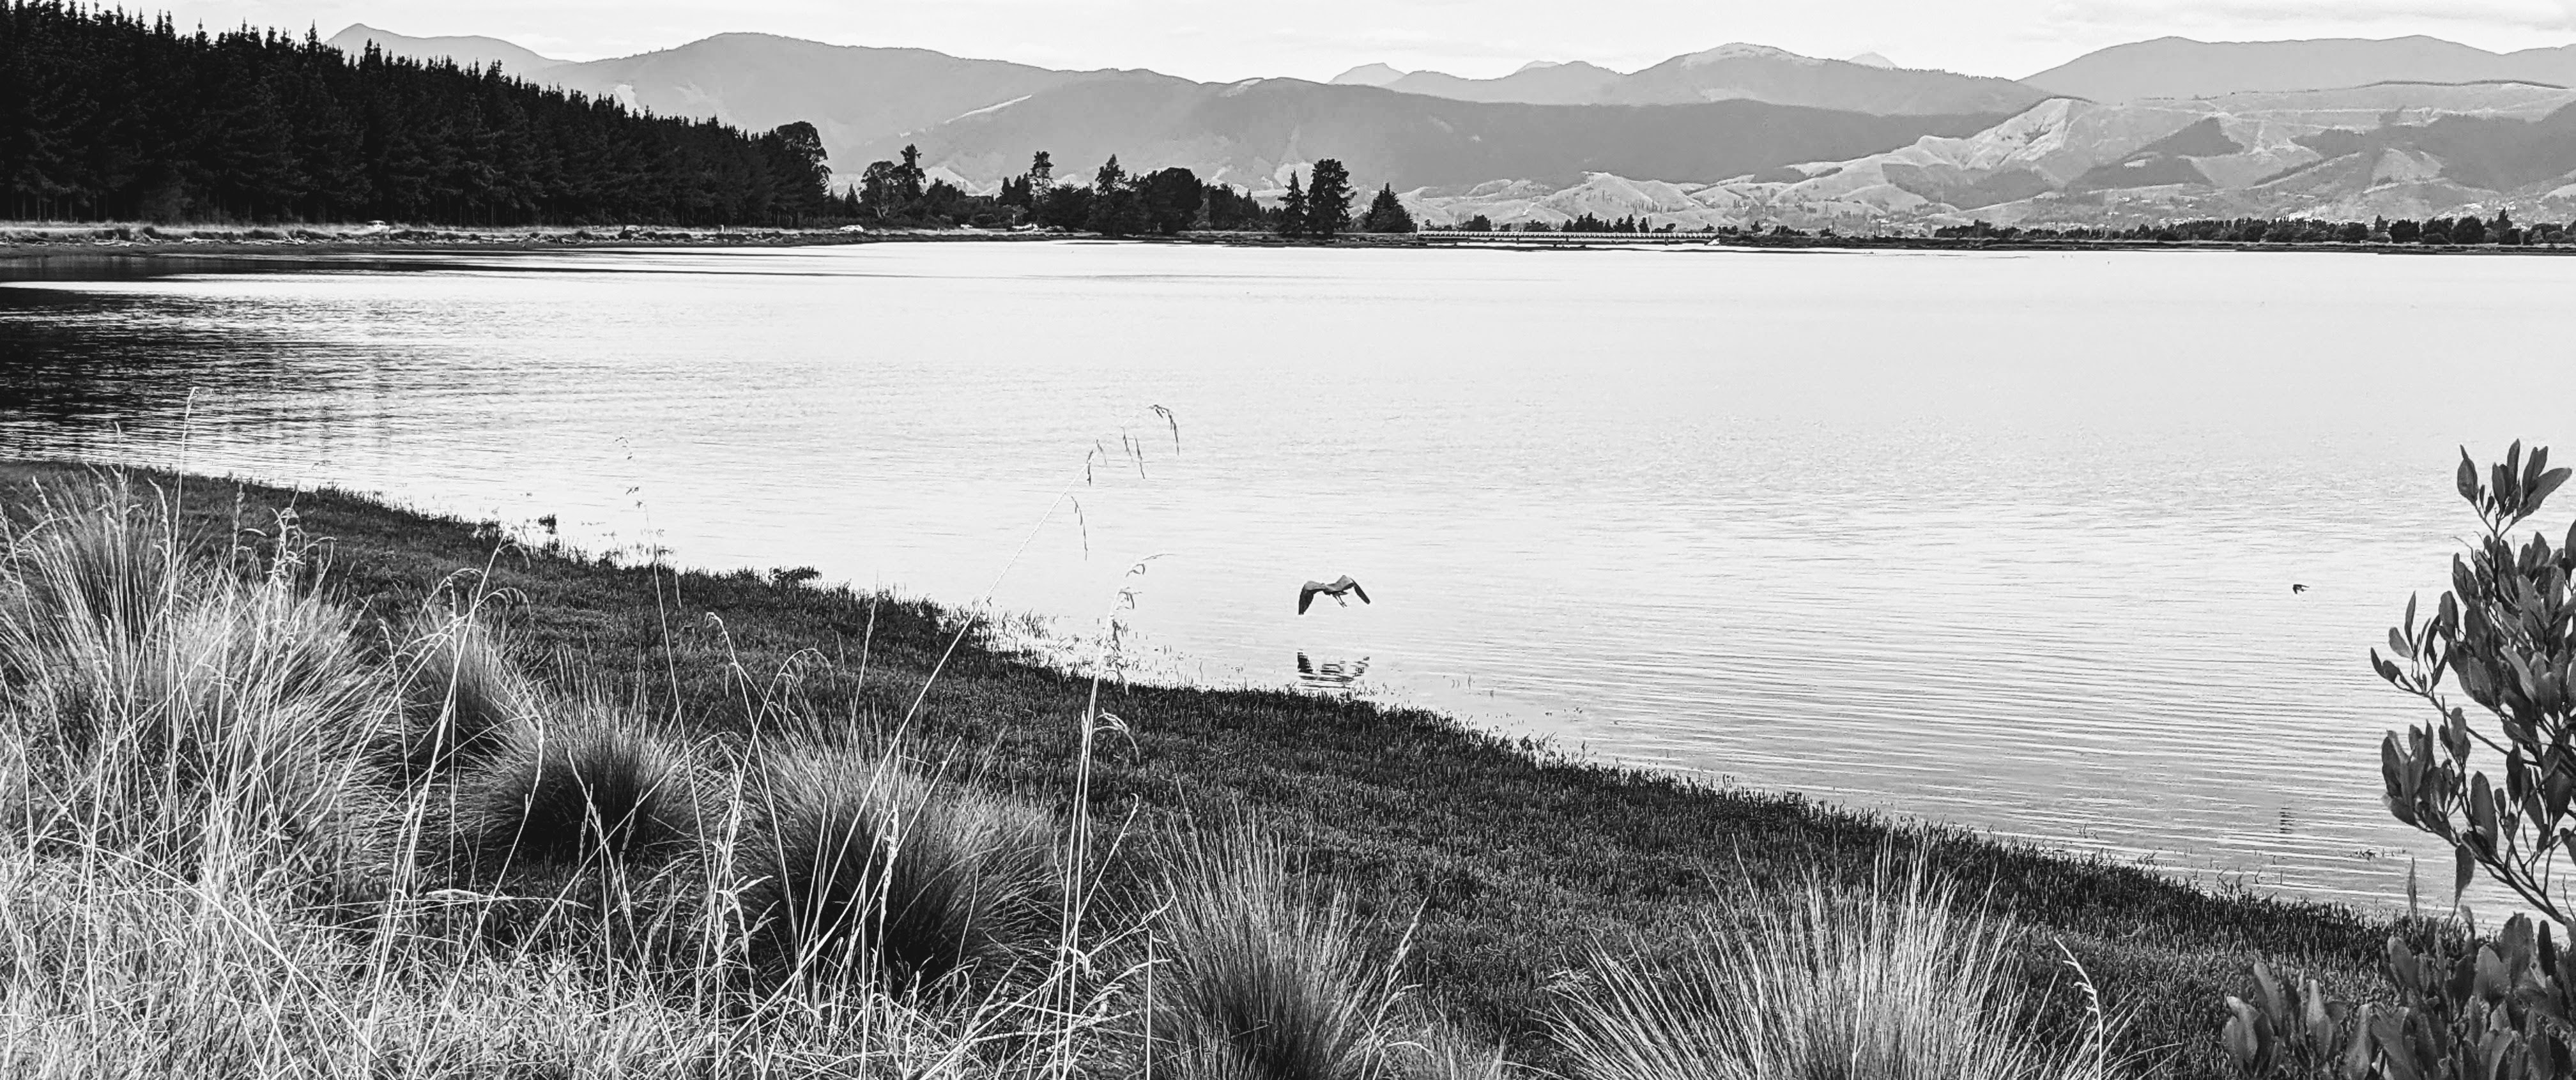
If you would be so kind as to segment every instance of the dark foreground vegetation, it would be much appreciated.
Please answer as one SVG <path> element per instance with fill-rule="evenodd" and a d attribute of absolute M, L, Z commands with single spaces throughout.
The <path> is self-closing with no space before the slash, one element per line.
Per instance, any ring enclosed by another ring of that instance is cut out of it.
<path fill-rule="evenodd" d="M 1177 1075 L 1494 1076 L 1496 1056 L 1574 1076 L 1829 1075 L 1742 1071 L 1726 1061 L 1804 1059 L 1856 1040 L 1919 1062 L 1849 1075 L 2045 1077 L 2232 1072 L 2217 1036 L 2258 961 L 2350 997 L 2374 995 L 2390 928 L 2338 910 L 2196 889 L 2147 872 L 1856 816 L 1791 797 L 1728 792 L 1571 761 L 1421 713 L 1297 693 L 1104 686 L 987 648 L 976 625 L 931 604 L 810 586 L 807 574 L 683 574 L 509 544 L 489 527 L 416 515 L 357 498 L 156 475 L 119 490 L 72 466 L 0 466 L 10 529 L 7 654 L 12 895 L 28 899 L 0 921 L 0 1034 L 20 1075 L 150 1074 L 133 1056 L 221 1047 L 251 1074 L 306 1053 L 314 1075 L 498 1075 L 567 1067 L 731 1074 L 728 1053 L 776 1067 L 867 1051 L 892 1074 L 1130 1073 L 1147 1053 Z M 181 951 L 162 972 L 152 942 L 243 924 L 224 958 Z M 86 999 L 43 988 L 83 966 L 118 974 Z M 244 981 L 296 998 L 263 1019 Z M 186 553 L 183 589 L 153 560 L 164 546 Z M 163 500 L 183 507 L 173 543 L 151 523 Z M 1259 1031 L 1329 1034 L 1283 1050 Z M 348 1034 L 360 1011 L 393 1027 Z"/>
<path fill-rule="evenodd" d="M 792 225 L 826 210 L 828 173 L 819 135 L 802 121 L 755 135 L 719 123 L 638 114 L 615 102 L 536 87 L 499 70 L 391 58 L 372 48 L 354 58 L 316 39 L 253 29 L 182 32 L 171 21 L 48 0 L 0 0 L 0 212 L 18 220 L 309 222 L 387 221 L 472 226 L 555 224 Z"/>

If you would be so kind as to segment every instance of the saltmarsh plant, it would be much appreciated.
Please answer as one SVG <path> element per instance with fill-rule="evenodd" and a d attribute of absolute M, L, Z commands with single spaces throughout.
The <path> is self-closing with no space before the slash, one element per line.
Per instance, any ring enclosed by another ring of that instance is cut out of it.
<path fill-rule="evenodd" d="M 2119 1075 L 2121 1066 L 2107 1055 L 2108 1030 L 2100 1022 L 2081 1043 L 2045 1045 L 2023 1026 L 2033 1010 L 2014 967 L 2016 929 L 2009 920 L 1958 902 L 1954 889 L 1915 862 L 1900 877 L 1884 857 L 1869 891 L 1853 895 L 1812 880 L 1794 895 L 1749 898 L 1749 928 L 1711 922 L 1678 957 L 1651 963 L 1595 947 L 1589 977 L 1564 991 L 1551 1025 L 1576 1074 L 1594 1080 L 2088 1080 Z"/>

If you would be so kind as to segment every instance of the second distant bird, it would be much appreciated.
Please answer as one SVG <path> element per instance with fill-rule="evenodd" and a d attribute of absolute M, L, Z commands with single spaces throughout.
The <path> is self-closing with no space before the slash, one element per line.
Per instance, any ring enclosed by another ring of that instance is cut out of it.
<path fill-rule="evenodd" d="M 1372 603 L 1366 593 L 1356 581 L 1347 574 L 1329 584 L 1309 580 L 1301 587 L 1298 602 L 1299 615 L 1306 613 L 1316 595 L 1321 594 L 1333 597 L 1337 603 L 1347 607 L 1347 602 L 1341 598 L 1346 594 L 1353 594 L 1365 603 Z"/>

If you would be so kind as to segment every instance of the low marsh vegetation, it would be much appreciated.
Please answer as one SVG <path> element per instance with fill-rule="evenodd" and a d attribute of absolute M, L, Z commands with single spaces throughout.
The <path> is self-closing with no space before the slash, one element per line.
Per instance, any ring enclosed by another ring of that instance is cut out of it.
<path fill-rule="evenodd" d="M 0 719 L 9 727 L 0 900 L 0 1056 L 23 1075 L 266 1075 L 1170 1075 L 1244 1077 L 1660 1076 L 1636 1062 L 1737 1063 L 1702 1075 L 1887 1077 L 1936 1023 L 1973 1018 L 1942 1050 L 1963 1076 L 2213 1075 L 2224 993 L 2263 958 L 2350 982 L 2374 957 L 2379 930 L 2345 913 L 2200 892 L 2134 869 L 2076 862 L 1935 831 L 1896 837 L 1878 821 L 1571 763 L 1425 715 L 1297 694 L 1100 685 L 991 651 L 940 608 L 749 575 L 679 574 L 492 547 L 476 529 L 344 497 L 14 465 L 0 472 L 11 527 L 0 583 Z M 1767 1042 L 1712 1042 L 1750 1003 L 1779 1035 Z M 2127 1032 L 2103 1024 L 2067 958 L 2078 958 Z M 1087 739 L 1113 709 L 1127 737 Z"/>

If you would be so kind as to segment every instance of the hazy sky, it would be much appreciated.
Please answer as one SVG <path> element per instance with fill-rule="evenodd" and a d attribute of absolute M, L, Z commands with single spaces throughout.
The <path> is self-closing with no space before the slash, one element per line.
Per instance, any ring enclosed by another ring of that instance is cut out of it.
<path fill-rule="evenodd" d="M 909 46 L 1058 67 L 1142 67 L 1211 82 L 1277 74 L 1318 79 L 1372 60 L 1474 76 L 1500 75 L 1531 59 L 1584 59 L 1628 71 L 1680 53 L 1743 40 L 1834 58 L 1874 50 L 1905 66 L 2023 77 L 2104 45 L 2170 34 L 2213 40 L 2434 35 L 2500 51 L 2576 43 L 2576 0 L 1684 0 L 1285 0 L 1269 3 L 1214 0 L 947 0 L 901 3 L 794 0 L 183 0 L 168 7 L 184 22 L 316 27 L 327 37 L 354 21 L 410 36 L 480 34 L 505 38 L 552 56 L 586 59 L 650 51 L 728 30 L 763 31 L 849 45 Z"/>

